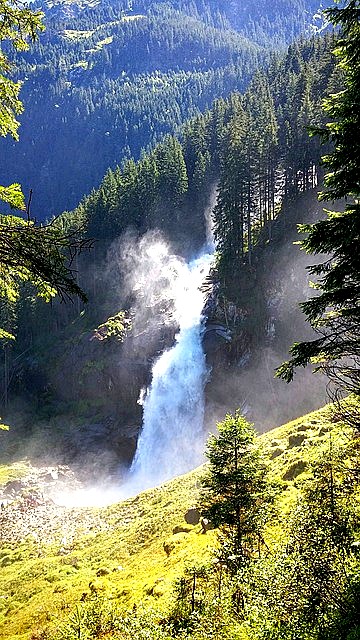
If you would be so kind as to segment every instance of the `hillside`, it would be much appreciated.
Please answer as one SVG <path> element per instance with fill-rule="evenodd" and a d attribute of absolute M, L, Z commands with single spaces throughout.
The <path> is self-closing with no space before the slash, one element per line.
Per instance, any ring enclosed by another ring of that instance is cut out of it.
<path fill-rule="evenodd" d="M 273 3 L 272 7 L 243 2 L 240 11 L 237 3 L 207 2 L 174 2 L 166 4 L 142 1 L 131 3 L 118 0 L 113 2 L 77 3 L 40 3 L 45 15 L 46 31 L 28 53 L 18 52 L 14 57 L 18 77 L 24 81 L 21 97 L 26 109 L 21 118 L 20 141 L 0 140 L 0 151 L 8 158 L 0 173 L 1 184 L 19 181 L 27 194 L 33 189 L 32 212 L 39 221 L 74 207 L 85 194 L 98 185 L 107 169 L 121 163 L 129 157 L 139 158 L 142 150 L 151 147 L 167 133 L 173 133 L 188 119 L 210 107 L 213 100 L 245 89 L 255 69 L 269 59 L 270 51 L 279 50 L 300 34 L 309 32 L 318 3 L 308 0 L 289 0 Z"/>
<path fill-rule="evenodd" d="M 0 6 L 0 135 L 17 137 L 21 82 L 32 108 L 21 161 L 12 156 L 13 144 L 5 146 L 4 181 L 17 180 L 15 166 L 40 184 L 49 214 L 64 197 L 69 203 L 84 186 L 88 191 L 75 208 L 41 224 L 45 212 L 31 189 L 27 205 L 19 184 L 0 185 L 0 198 L 5 208 L 0 223 L 0 634 L 6 640 L 360 640 L 360 391 L 359 387 L 360 233 L 360 57 L 359 0 L 345 0 L 326 10 L 328 29 L 312 0 L 274 0 L 270 8 L 266 2 L 207 0 L 42 0 L 47 32 L 31 50 L 26 41 L 43 29 L 41 14 L 10 0 Z M 109 166 L 98 188 L 91 188 L 103 163 Z"/>
<path fill-rule="evenodd" d="M 337 84 L 332 51 L 332 35 L 291 46 L 267 73 L 257 73 L 248 91 L 214 103 L 210 111 L 186 123 L 180 139 L 169 136 L 137 163 L 130 161 L 121 169 L 108 171 L 99 189 L 91 192 L 74 211 L 61 217 L 58 223 L 66 232 L 85 224 L 87 235 L 96 239 L 94 249 L 76 262 L 77 280 L 89 297 L 88 304 L 63 305 L 55 301 L 51 306 L 35 301 L 31 290 L 25 289 L 20 303 L 4 316 L 3 324 L 16 334 L 17 342 L 6 347 L 6 356 L 0 364 L 2 392 L 7 399 L 6 418 L 19 438 L 42 450 L 42 435 L 51 429 L 54 459 L 82 463 L 90 454 L 112 466 L 120 461 L 127 467 L 131 461 L 142 421 L 141 392 L 151 382 L 151 369 L 160 352 L 173 345 L 178 324 L 173 315 L 175 301 L 166 270 L 166 260 L 189 261 L 203 249 L 210 220 L 215 224 L 219 251 L 211 285 L 217 293 L 205 309 L 210 322 L 231 331 L 232 341 L 218 340 L 219 360 L 211 347 L 206 349 L 213 376 L 209 386 L 208 422 L 212 424 L 228 409 L 247 403 L 251 418 L 262 429 L 324 404 L 326 396 L 311 376 L 300 376 L 296 391 L 272 379 L 272 371 L 286 356 L 289 344 L 301 334 L 309 335 L 296 304 L 309 295 L 306 270 L 307 258 L 293 247 L 298 223 L 316 219 L 322 212 L 316 200 L 316 184 L 321 178 L 319 140 L 309 139 L 303 127 L 311 119 L 321 123 L 320 103 L 323 95 Z M 109 316 L 114 324 L 121 308 L 131 315 L 132 328 L 124 334 L 105 330 Z M 260 392 L 264 399 L 264 411 L 255 400 Z M 251 235 L 250 261 L 245 247 Z M 169 291 L 162 281 L 163 266 Z"/>
<path fill-rule="evenodd" d="M 175 579 L 182 575 L 186 566 L 207 564 L 216 539 L 216 531 L 202 532 L 201 524 L 186 524 L 184 515 L 199 502 L 199 481 L 203 472 L 201 468 L 129 500 L 101 509 L 74 509 L 58 507 L 41 492 L 55 482 L 49 478 L 49 471 L 32 467 L 30 459 L 0 466 L 2 499 L 10 500 L 1 510 L 1 579 L 1 638 L 49 638 L 58 637 L 54 631 L 68 619 L 68 638 L 73 637 L 69 629 L 74 629 L 75 611 L 82 614 L 88 609 L 102 608 L 105 622 L 105 610 L 130 610 L 135 604 L 140 616 L 149 609 L 159 612 L 147 615 L 148 623 L 153 619 L 159 621 L 171 605 Z M 274 554 L 285 533 L 299 493 L 312 473 L 312 466 L 332 449 L 334 459 L 339 455 L 344 461 L 356 451 L 357 441 L 351 441 L 350 434 L 337 419 L 329 406 L 275 429 L 260 437 L 269 458 L 271 478 L 280 483 L 281 490 L 277 498 L 275 513 L 267 528 L 266 539 L 269 550 Z M 116 620 L 125 614 L 117 613 L 114 617 L 112 638 L 118 638 Z M 87 636 L 85 617 L 82 637 L 102 637 L 94 631 Z M 73 485 L 74 480 L 68 471 L 67 482 Z"/>

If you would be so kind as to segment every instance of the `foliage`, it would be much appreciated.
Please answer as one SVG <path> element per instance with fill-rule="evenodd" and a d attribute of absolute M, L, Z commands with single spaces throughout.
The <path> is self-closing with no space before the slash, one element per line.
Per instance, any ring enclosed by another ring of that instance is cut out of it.
<path fill-rule="evenodd" d="M 212 575 L 211 566 L 202 564 L 198 565 L 193 565 L 189 564 L 185 569 L 184 574 L 174 582 L 174 593 L 175 605 L 166 621 L 170 623 L 173 629 L 178 632 L 182 629 L 194 629 L 198 619 L 195 612 L 200 612 L 204 609 L 209 580 Z"/>
<path fill-rule="evenodd" d="M 86 301 L 86 296 L 77 284 L 71 269 L 71 265 L 76 254 L 82 249 L 89 246 L 89 240 L 78 240 L 75 234 L 64 234 L 55 222 L 40 226 L 34 225 L 33 221 L 7 215 L 0 217 L 0 297 L 14 303 L 19 298 L 21 282 L 30 281 L 36 288 L 39 296 L 49 302 L 54 295 L 59 295 L 63 299 L 76 295 Z"/>
<path fill-rule="evenodd" d="M 100 324 L 95 330 L 92 339 L 103 341 L 112 338 L 121 341 L 124 339 L 131 328 L 131 319 L 127 317 L 125 311 L 120 311 L 114 316 L 108 318 L 105 323 Z"/>
<path fill-rule="evenodd" d="M 359 486 L 358 449 L 356 445 L 350 458 L 348 446 L 336 450 L 330 439 L 330 450 L 317 460 L 312 470 L 313 474 L 304 486 L 289 523 L 289 535 L 286 546 L 281 545 L 274 557 L 268 563 L 255 591 L 260 625 L 262 629 L 260 636 L 266 638 L 326 638 L 328 632 L 345 612 L 347 599 L 351 600 L 355 576 L 360 565 L 354 551 L 353 543 L 359 530 L 359 517 L 357 501 L 357 493 Z M 348 610 L 348 620 L 343 626 L 349 628 L 357 624 L 358 615 L 357 608 L 352 606 Z"/>
<path fill-rule="evenodd" d="M 201 525 L 188 526 L 186 533 L 172 533 L 184 524 L 184 512 L 199 501 L 199 484 L 204 472 L 202 468 L 134 498 L 107 508 L 70 510 L 66 521 L 68 540 L 64 544 L 64 510 L 46 508 L 47 525 L 38 527 L 36 539 L 11 524 L 12 541 L 7 538 L 6 529 L 2 525 L 0 588 L 8 596 L 0 601 L 0 637 L 30 636 L 59 639 L 60 629 L 67 628 L 75 640 L 80 616 L 83 629 L 93 640 L 97 637 L 95 629 L 102 628 L 101 634 L 121 639 L 170 638 L 253 640 L 266 637 L 266 620 L 273 621 L 277 607 L 291 608 L 291 601 L 300 605 L 294 612 L 299 620 L 302 606 L 302 585 L 287 573 L 286 557 L 306 578 L 303 592 L 309 593 L 312 560 L 319 538 L 311 525 L 311 515 L 328 530 L 331 500 L 322 501 L 329 495 L 329 445 L 334 473 L 338 525 L 349 515 L 350 537 L 359 535 L 356 477 L 349 475 L 358 460 L 358 443 L 341 422 L 332 422 L 330 406 L 260 436 L 260 440 L 269 456 L 279 448 L 284 452 L 272 460 L 269 472 L 271 480 L 279 483 L 281 490 L 276 499 L 276 508 L 264 531 L 268 548 L 241 573 L 241 584 L 238 575 L 229 576 L 223 563 L 218 561 L 216 530 L 203 534 Z M 328 629 L 329 638 L 321 636 L 315 640 L 335 640 L 337 628 L 340 640 L 346 640 L 345 629 L 354 631 L 356 627 L 357 561 L 349 567 L 348 582 L 345 590 L 337 593 L 339 608 L 333 611 L 324 632 Z M 0 467 L 2 486 L 8 481 L 33 472 L 29 465 Z M 300 457 L 317 473 L 314 478 L 309 470 L 291 480 L 283 481 L 295 459 Z M 240 585 L 248 606 L 237 615 L 234 597 Z M 182 627 L 176 631 L 174 613 L 179 605 L 184 613 Z M 195 611 L 191 612 L 194 573 L 202 574 L 206 568 L 206 577 L 196 576 L 195 595 Z M 182 602 L 178 604 L 179 590 L 172 591 L 183 579 L 186 587 Z M 273 638 L 289 640 L 291 636 L 281 635 L 274 626 Z M 297 588 L 297 592 L 280 591 L 283 583 Z M 319 563 L 326 561 L 327 543 L 323 552 L 319 549 Z M 355 544 L 347 558 L 357 559 Z M 306 439 L 294 445 L 300 432 Z M 339 540 L 337 524 L 333 540 Z M 273 604 L 276 592 L 282 600 Z M 40 517 L 35 509 L 28 516 Z M 165 551 L 165 545 L 172 548 L 169 556 Z M 308 570 L 301 566 L 300 559 L 307 564 Z"/>
<path fill-rule="evenodd" d="M 274 497 L 267 478 L 267 468 L 253 429 L 249 423 L 237 412 L 234 416 L 227 415 L 224 421 L 218 424 L 218 435 L 210 436 L 206 453 L 209 463 L 208 471 L 202 482 L 204 489 L 202 512 L 221 531 L 221 556 L 224 563 L 233 571 L 239 570 L 250 558 L 259 553 L 263 542 L 263 529 L 269 514 L 269 506 Z"/>
<path fill-rule="evenodd" d="M 99 637 L 106 633 L 113 632 L 119 627 L 116 621 L 117 613 L 116 609 L 110 601 L 99 597 L 95 591 L 92 596 L 86 603 L 76 606 L 73 612 L 69 617 L 65 624 L 62 625 L 56 635 L 56 640 L 88 640 Z"/>
<path fill-rule="evenodd" d="M 55 221 L 44 226 L 36 226 L 30 216 L 31 193 L 27 208 L 19 183 L 14 183 L 7 187 L 0 186 L 0 199 L 13 209 L 26 210 L 26 219 L 13 215 L 0 215 L 0 298 L 3 304 L 2 315 L 11 315 L 13 311 L 8 311 L 8 307 L 14 304 L 19 298 L 21 285 L 25 282 L 30 282 L 35 288 L 39 296 L 48 301 L 58 293 L 62 299 L 76 295 L 85 300 L 86 296 L 79 287 L 71 267 L 73 259 L 81 250 L 90 245 L 87 240 L 79 240 L 75 234 L 63 234 Z M 0 132 L 2 136 L 10 135 L 15 139 L 19 138 L 17 132 L 19 124 L 15 117 L 23 110 L 19 95 L 21 83 L 16 83 L 8 77 L 11 67 L 8 57 L 5 52 L 7 40 L 16 51 L 26 51 L 29 47 L 28 40 L 35 40 L 39 32 L 44 29 L 41 19 L 43 15 L 40 11 L 33 11 L 19 1 L 9 2 L 0 0 L 0 37 L 3 47 L 0 57 Z M 1 339 L 8 341 L 13 338 L 13 332 L 4 327 L 1 331 Z"/>
<path fill-rule="evenodd" d="M 359 53 L 360 43 L 359 10 L 358 0 L 350 0 L 341 8 L 334 8 L 326 12 L 334 24 L 341 26 L 341 38 L 335 52 L 339 59 L 339 65 L 345 73 L 345 85 L 344 90 L 329 97 L 324 103 L 325 114 L 332 119 L 324 130 L 317 130 L 325 141 L 331 143 L 331 150 L 322 160 L 328 171 L 325 177 L 325 188 L 320 196 L 321 200 L 335 200 L 343 198 L 349 200 L 342 212 L 327 211 L 328 219 L 299 228 L 308 235 L 301 244 L 308 254 L 325 254 L 329 256 L 324 261 L 309 268 L 310 273 L 317 278 L 315 286 L 320 294 L 301 305 L 307 319 L 319 337 L 311 341 L 295 343 L 291 349 L 292 358 L 278 369 L 278 375 L 288 382 L 292 379 L 296 368 L 314 363 L 316 370 L 323 370 L 342 392 L 360 394 L 359 349 L 360 262 L 357 249 L 360 235 L 360 211 L 358 200 L 360 195 L 359 174 L 360 168 L 358 151 L 360 123 L 359 85 L 360 71 Z M 358 424 L 357 416 L 353 416 L 354 425 Z"/>
<path fill-rule="evenodd" d="M 19 98 L 19 94 L 22 83 L 13 81 L 9 76 L 12 65 L 6 52 L 8 42 L 15 51 L 26 51 L 29 47 L 28 39 L 34 41 L 44 28 L 42 21 L 43 14 L 39 11 L 33 11 L 20 1 L 10 2 L 6 0 L 0 0 L 0 39 L 3 44 L 0 54 L 0 135 L 4 137 L 9 134 L 13 139 L 18 140 L 18 131 L 19 123 L 15 117 L 23 111 L 23 105 Z M 6 187 L 0 185 L 0 200 L 4 201 L 13 208 L 25 209 L 24 198 L 19 184 L 14 183 Z"/>
<path fill-rule="evenodd" d="M 14 2 L 8 2 L 8 0 L 1 0 L 0 7 L 0 36 L 2 43 L 9 41 L 16 51 L 26 51 L 29 47 L 28 40 L 35 40 L 39 32 L 44 29 L 42 22 L 43 14 L 39 11 L 32 11 L 25 4 L 18 0 Z M 18 139 L 17 131 L 19 124 L 16 119 L 16 115 L 21 113 L 23 109 L 22 103 L 19 99 L 19 93 L 21 86 L 21 82 L 15 82 L 8 77 L 12 66 L 6 53 L 6 47 L 0 52 L 0 135 L 3 136 L 10 134 L 13 138 Z"/>

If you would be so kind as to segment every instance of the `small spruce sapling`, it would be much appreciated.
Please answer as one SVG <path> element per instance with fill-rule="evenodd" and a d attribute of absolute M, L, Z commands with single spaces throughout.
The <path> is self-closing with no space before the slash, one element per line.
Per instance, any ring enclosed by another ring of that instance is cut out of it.
<path fill-rule="evenodd" d="M 268 479 L 265 459 L 253 428 L 239 412 L 234 415 L 226 415 L 224 421 L 218 424 L 218 435 L 210 435 L 206 453 L 209 463 L 207 474 L 203 479 L 202 512 L 220 531 L 220 545 L 222 560 L 231 573 L 235 573 L 246 566 L 252 558 L 259 557 L 264 544 L 263 534 L 265 525 L 270 513 L 270 506 L 274 499 L 275 489 Z"/>

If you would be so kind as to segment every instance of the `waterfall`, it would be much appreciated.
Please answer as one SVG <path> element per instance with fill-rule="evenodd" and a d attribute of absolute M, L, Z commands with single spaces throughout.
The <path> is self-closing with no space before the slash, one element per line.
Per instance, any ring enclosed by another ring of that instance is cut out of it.
<path fill-rule="evenodd" d="M 152 374 L 152 381 L 143 402 L 143 425 L 138 441 L 137 449 L 128 479 L 123 489 L 127 495 L 135 494 L 149 487 L 157 485 L 175 476 L 188 471 L 201 463 L 204 449 L 203 428 L 204 404 L 204 390 L 207 374 L 206 364 L 202 344 L 204 295 L 199 288 L 208 274 L 213 256 L 211 253 L 203 253 L 200 257 L 185 266 L 177 280 L 175 303 L 179 325 L 179 330 L 173 347 L 163 352 L 153 365 Z"/>
<path fill-rule="evenodd" d="M 143 422 L 134 459 L 126 480 L 122 485 L 107 484 L 73 491 L 64 491 L 51 497 L 58 504 L 71 507 L 80 506 L 104 506 L 132 496 L 148 488 L 158 485 L 199 465 L 203 461 L 204 441 L 203 419 L 204 415 L 204 389 L 208 373 L 202 344 L 204 295 L 200 288 L 209 272 L 213 257 L 211 236 L 209 240 L 209 252 L 205 251 L 198 258 L 187 264 L 178 256 L 174 255 L 159 234 L 147 233 L 137 245 L 127 241 L 123 272 L 128 273 L 128 286 L 136 295 L 135 306 L 141 329 L 148 316 L 148 309 L 156 308 L 161 310 L 163 326 L 173 326 L 174 320 L 179 328 L 173 347 L 163 352 L 153 364 L 151 385 L 141 396 L 143 407 Z"/>

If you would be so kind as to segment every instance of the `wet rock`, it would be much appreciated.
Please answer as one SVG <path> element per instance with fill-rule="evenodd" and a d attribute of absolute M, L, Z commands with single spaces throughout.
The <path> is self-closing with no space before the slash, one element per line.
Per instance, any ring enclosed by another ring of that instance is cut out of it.
<path fill-rule="evenodd" d="M 27 486 L 26 482 L 19 480 L 12 480 L 14 481 L 9 481 L 5 486 L 3 490 L 3 493 L 7 495 L 12 494 L 16 494 L 18 493 Z"/>
<path fill-rule="evenodd" d="M 219 323 L 207 323 L 203 337 L 203 346 L 209 366 L 213 366 L 227 360 L 228 358 L 228 350 L 232 339 L 232 335 L 230 331 L 226 326 Z"/>
<path fill-rule="evenodd" d="M 205 332 L 206 337 L 209 341 L 213 340 L 217 342 L 220 340 L 227 342 L 231 342 L 232 338 L 232 333 L 228 327 L 224 325 L 217 323 L 217 324 L 209 322 L 206 327 Z"/>
<path fill-rule="evenodd" d="M 200 521 L 202 529 L 202 533 L 204 534 L 208 531 L 214 528 L 213 525 L 209 519 L 205 518 L 201 518 L 201 521 Z"/>
<path fill-rule="evenodd" d="M 66 461 L 76 468 L 79 476 L 88 479 L 89 472 L 97 480 L 118 471 L 119 461 L 126 465 L 130 464 L 135 453 L 138 434 L 140 429 L 140 423 L 127 423 L 109 416 L 101 422 L 82 425 L 67 435 L 63 443 L 63 451 Z"/>
<path fill-rule="evenodd" d="M 54 482 L 56 478 L 53 477 L 55 476 L 51 473 L 47 473 L 44 477 L 44 481 L 48 483 L 50 482 Z"/>

